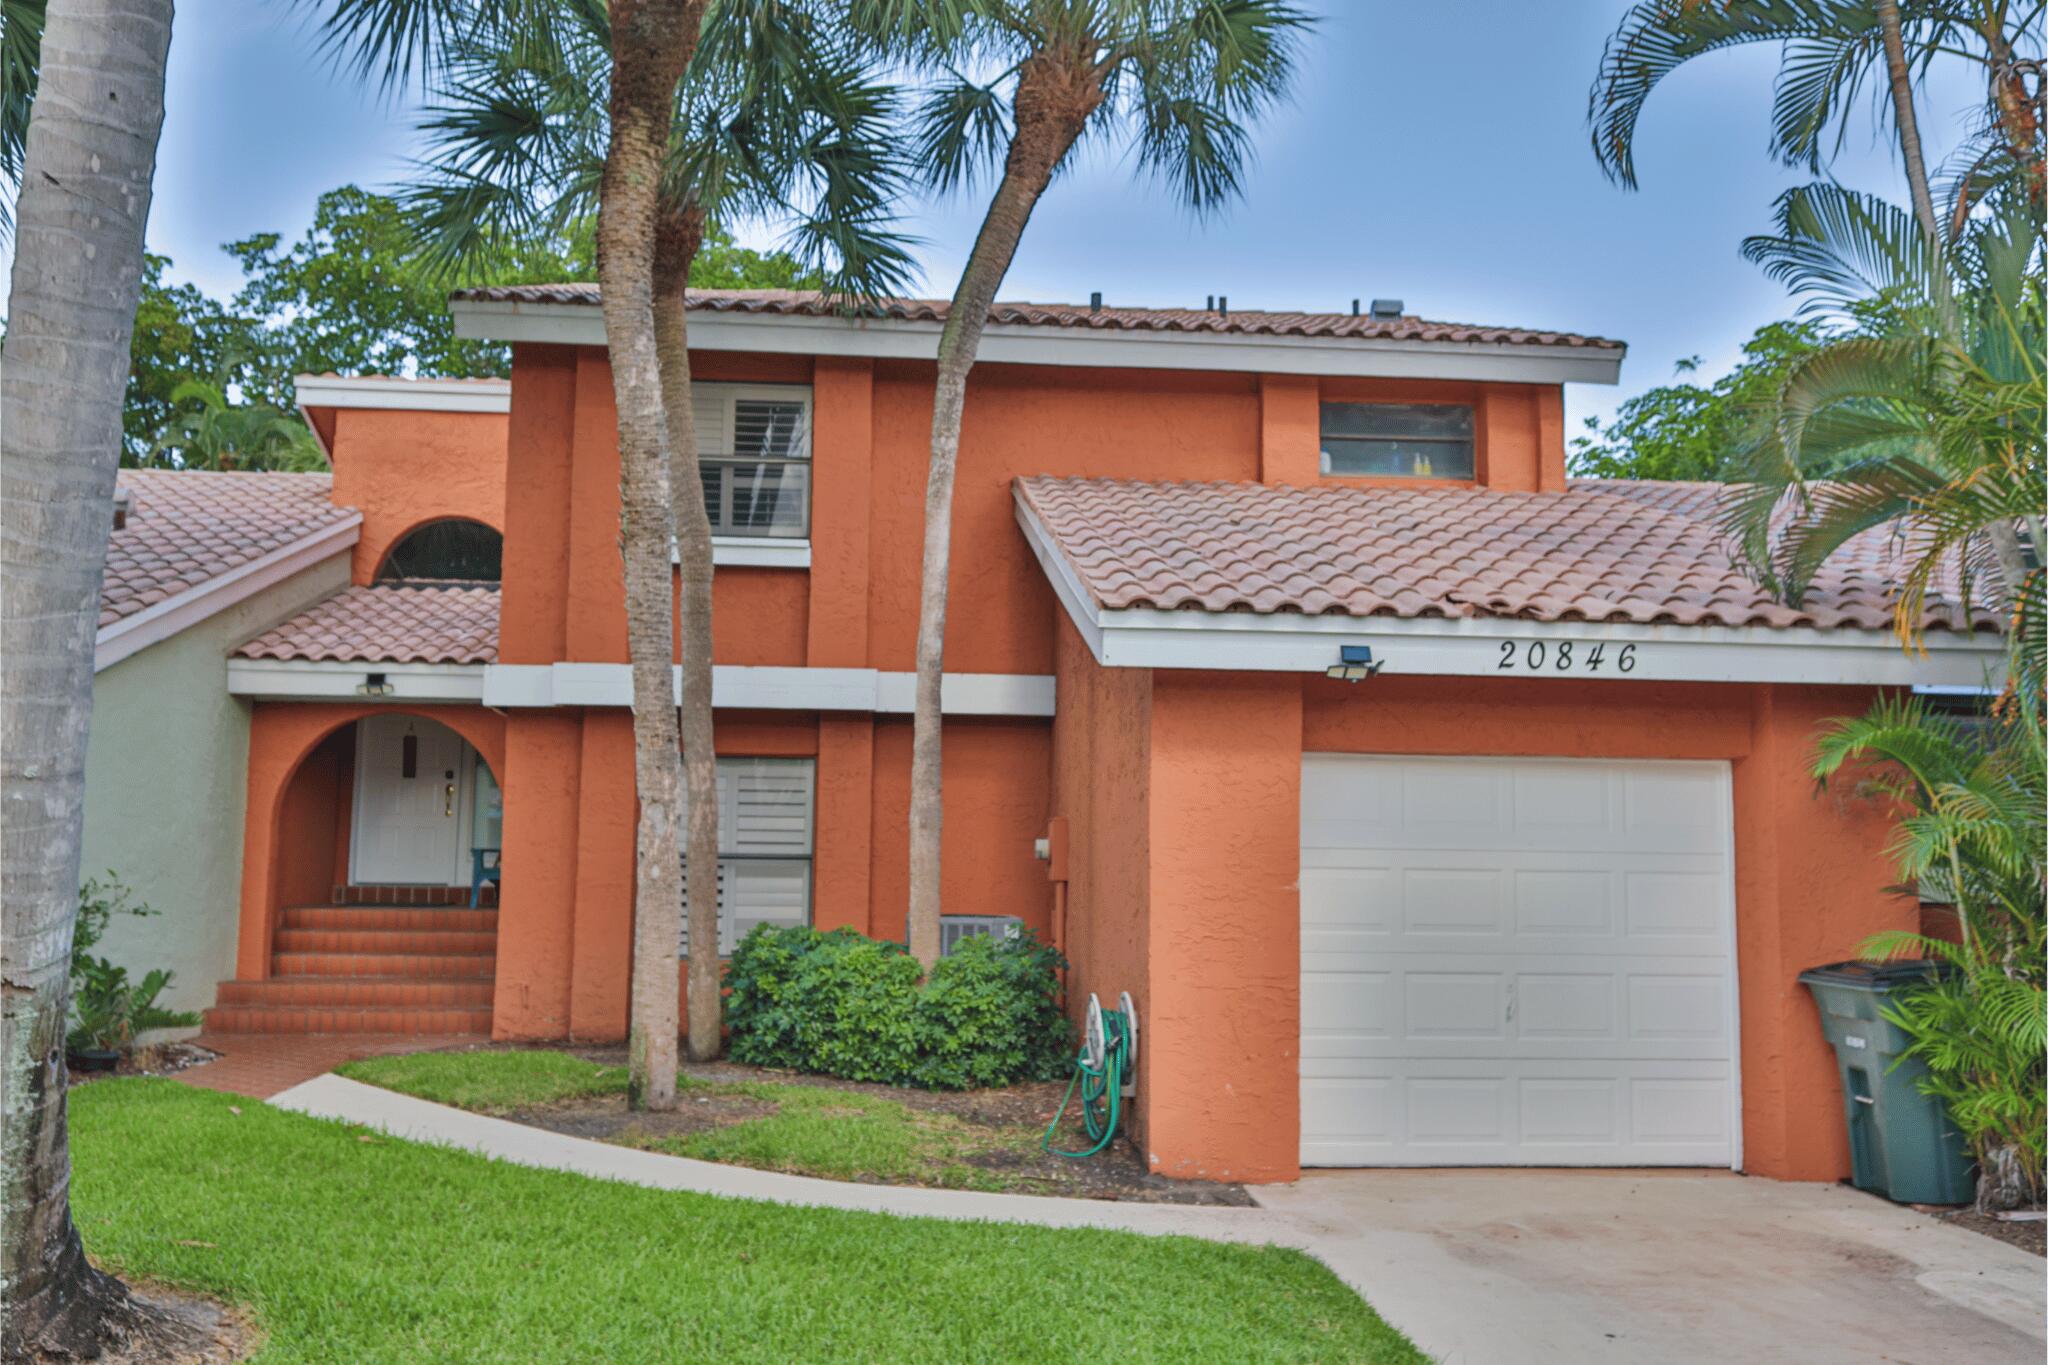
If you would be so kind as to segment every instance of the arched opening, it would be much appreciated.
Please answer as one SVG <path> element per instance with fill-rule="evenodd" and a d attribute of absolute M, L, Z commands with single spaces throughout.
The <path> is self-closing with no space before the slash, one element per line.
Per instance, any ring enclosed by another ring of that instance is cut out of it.
<path fill-rule="evenodd" d="M 375 577 L 379 583 L 433 582 L 497 582 L 501 580 L 503 535 L 483 522 L 460 518 L 449 518 L 425 523 L 408 532 L 389 550 Z"/>

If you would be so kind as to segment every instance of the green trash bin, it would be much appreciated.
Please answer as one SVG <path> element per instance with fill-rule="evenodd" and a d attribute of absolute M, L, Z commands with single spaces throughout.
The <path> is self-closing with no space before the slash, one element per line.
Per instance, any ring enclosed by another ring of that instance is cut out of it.
<path fill-rule="evenodd" d="M 1847 962 L 1813 968 L 1800 974 L 1818 1005 L 1826 1038 L 1836 1050 L 1851 1148 L 1854 1186 L 1904 1203 L 1959 1204 L 1973 1200 L 1973 1163 L 1964 1140 L 1940 1100 L 1922 1093 L 1917 1083 L 1928 1073 L 1917 1057 L 1899 1061 L 1912 1039 L 1882 1015 L 1889 996 L 1928 979 L 1935 965 L 1921 960 L 1883 963 Z"/>

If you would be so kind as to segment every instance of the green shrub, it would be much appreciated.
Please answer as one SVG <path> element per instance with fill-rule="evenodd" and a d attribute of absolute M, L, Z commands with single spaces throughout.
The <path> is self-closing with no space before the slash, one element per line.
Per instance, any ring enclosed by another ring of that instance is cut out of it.
<path fill-rule="evenodd" d="M 936 1089 L 958 1089 L 1059 1077 L 1071 1062 L 1071 1031 L 1060 1006 L 1056 970 L 1064 965 L 1059 955 L 1027 933 L 1016 939 L 970 938 L 937 964 L 922 985 L 918 964 L 900 944 L 870 939 L 847 928 L 823 933 L 803 926 L 780 928 L 762 925 L 739 943 L 726 970 L 729 1053 L 734 1061 L 858 1080 Z"/>
<path fill-rule="evenodd" d="M 145 917 L 158 912 L 135 900 L 133 892 L 109 871 L 104 878 L 87 879 L 80 887 L 71 961 L 71 1026 L 66 1037 L 69 1050 L 124 1050 L 137 1034 L 151 1029 L 194 1026 L 200 1022 L 199 1014 L 165 1009 L 154 1002 L 174 976 L 168 969 L 151 969 L 139 983 L 130 984 L 126 969 L 89 952 L 102 938 L 115 914 Z"/>

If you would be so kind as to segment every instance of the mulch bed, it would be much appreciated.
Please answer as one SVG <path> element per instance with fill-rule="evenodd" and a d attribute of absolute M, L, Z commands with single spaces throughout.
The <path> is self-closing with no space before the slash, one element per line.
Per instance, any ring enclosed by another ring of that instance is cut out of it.
<path fill-rule="evenodd" d="M 2040 1220 L 2022 1221 L 2000 1219 L 1980 1214 L 1972 1208 L 1945 1208 L 1929 1206 L 1914 1206 L 1943 1221 L 1979 1233 L 2040 1256 L 2048 1256 L 2048 1223 Z"/>
<path fill-rule="evenodd" d="M 135 1048 L 122 1056 L 113 1071 L 83 1072 L 74 1069 L 68 1070 L 69 1085 L 76 1086 L 111 1077 L 161 1077 L 216 1060 L 220 1054 L 188 1042 L 169 1042 Z"/>
<path fill-rule="evenodd" d="M 1254 1203 L 1242 1185 L 1172 1179 L 1149 1173 L 1138 1150 L 1121 1134 L 1107 1150 L 1089 1159 L 1063 1159 L 1035 1149 L 1027 1155 L 1011 1151 L 988 1152 L 966 1159 L 998 1176 L 1018 1192 L 1140 1202 L 1249 1207 Z M 682 1065 L 687 1078 L 710 1082 L 769 1082 L 857 1092 L 883 1097 L 917 1111 L 945 1114 L 966 1123 L 991 1128 L 1033 1127 L 1041 1131 L 1051 1122 L 1066 1088 L 1065 1081 L 1029 1083 L 999 1089 L 959 1092 L 934 1092 L 722 1063 Z M 628 1113 L 623 1096 L 605 1096 L 515 1112 L 505 1118 L 577 1137 L 611 1141 L 629 1130 L 656 1137 L 689 1135 L 773 1113 L 773 1103 L 739 1096 L 685 1097 L 676 1111 L 662 1114 Z M 570 1047 L 558 1049 L 603 1065 L 626 1066 L 625 1048 Z M 1071 1109 L 1072 1132 L 1063 1129 L 1063 1143 L 1071 1148 L 1087 1145 Z M 489 1044 L 491 1050 L 505 1050 L 509 1045 Z"/>

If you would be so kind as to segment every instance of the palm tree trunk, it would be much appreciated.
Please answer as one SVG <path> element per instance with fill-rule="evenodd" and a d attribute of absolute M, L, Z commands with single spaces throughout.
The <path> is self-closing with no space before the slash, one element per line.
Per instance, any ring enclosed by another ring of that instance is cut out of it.
<path fill-rule="evenodd" d="M 722 1022 L 717 883 L 719 823 L 712 690 L 713 673 L 712 616 L 713 563 L 710 526 L 704 501 L 693 411 L 685 302 L 688 272 L 703 240 L 703 214 L 695 208 L 664 212 L 657 231 L 655 333 L 662 398 L 666 414 L 670 486 L 674 495 L 680 582 L 679 639 L 681 678 L 680 727 L 688 812 L 686 876 L 696 892 L 685 897 L 689 924 L 688 1051 L 692 1061 L 715 1060 L 722 1048 Z"/>
<path fill-rule="evenodd" d="M 1913 99 L 1912 77 L 1905 53 L 1897 0 L 1877 0 L 1876 6 L 1898 136 L 1915 215 L 1930 244 L 1938 253 L 1942 238 L 1933 203 Z"/>
<path fill-rule="evenodd" d="M 629 1103 L 658 1111 L 675 1106 L 679 1024 L 677 959 L 683 880 L 677 826 L 683 792 L 673 665 L 671 546 L 675 528 L 655 334 L 654 263 L 660 177 L 669 138 L 675 88 L 695 41 L 702 7 L 691 0 L 614 0 L 610 137 L 600 194 L 598 258 L 602 306 L 617 408 L 621 472 L 621 539 L 633 697 L 636 784 L 639 801 L 629 1041 Z"/>
<path fill-rule="evenodd" d="M 1015 130 L 1002 175 L 952 299 L 939 345 L 928 476 L 916 670 L 910 821 L 908 948 L 927 969 L 938 959 L 940 943 L 942 822 L 942 689 L 953 495 L 964 411 L 965 387 L 992 304 L 1037 202 L 1055 170 L 1102 101 L 1101 77 L 1082 51 L 1039 52 L 1022 63 L 1015 100 Z"/>
<path fill-rule="evenodd" d="M 133 1313 L 123 1284 L 89 1265 L 70 1213 L 65 1048 L 70 959 L 76 911 L 98 601 L 112 519 L 130 341 L 141 290 L 143 241 L 163 109 L 164 74 L 173 16 L 172 0 L 58 0 L 49 6 L 19 196 L 4 377 L 0 383 L 0 562 L 0 644 L 8 673 L 0 704 L 0 1155 L 0 1296 L 7 1306 L 0 1348 L 10 1360 L 39 1350 L 88 1356 Z"/>

